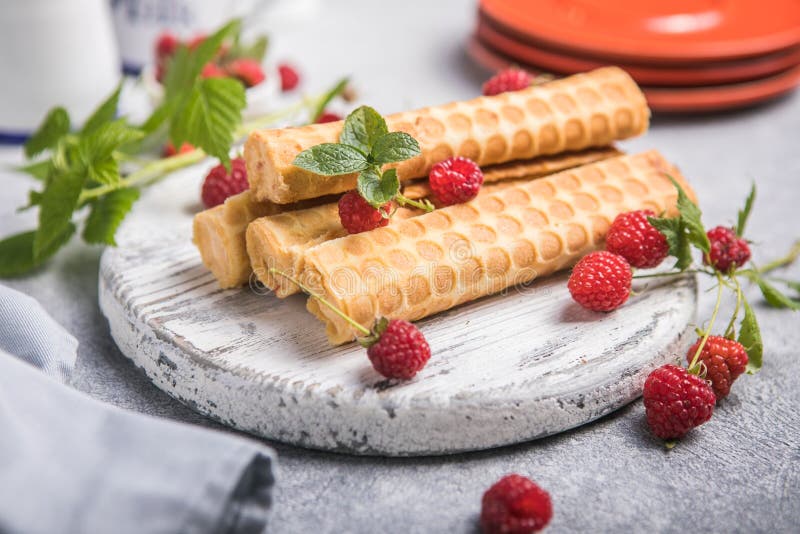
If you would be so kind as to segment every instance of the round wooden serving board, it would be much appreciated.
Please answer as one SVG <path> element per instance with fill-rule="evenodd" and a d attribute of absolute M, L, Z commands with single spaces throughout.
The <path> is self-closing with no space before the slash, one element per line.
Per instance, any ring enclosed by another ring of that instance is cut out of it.
<path fill-rule="evenodd" d="M 321 324 L 305 310 L 305 298 L 299 295 L 283 300 L 248 289 L 220 290 L 191 242 L 190 206 L 197 196 L 196 182 L 183 176 L 149 190 L 118 234 L 119 248 L 107 248 L 102 258 L 99 280 L 100 304 L 119 349 L 146 373 L 156 386 L 194 409 L 232 427 L 264 437 L 302 446 L 358 454 L 398 455 L 431 455 L 483 449 L 530 440 L 579 426 L 611 412 L 639 397 L 647 372 L 686 351 L 696 310 L 696 281 L 688 276 L 660 286 L 653 284 L 619 310 L 608 314 L 587 312 L 573 303 L 566 288 L 566 274 L 558 275 L 433 316 L 418 323 L 430 343 L 433 355 L 428 365 L 410 382 L 385 380 L 372 369 L 363 348 L 354 343 L 339 347 L 329 347 Z"/>

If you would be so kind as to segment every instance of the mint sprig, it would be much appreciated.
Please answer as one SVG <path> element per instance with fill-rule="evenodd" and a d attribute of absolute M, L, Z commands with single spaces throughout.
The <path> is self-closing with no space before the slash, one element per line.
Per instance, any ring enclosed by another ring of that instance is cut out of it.
<path fill-rule="evenodd" d="M 357 182 L 357 192 L 374 208 L 379 209 L 389 201 L 395 200 L 402 205 L 410 205 L 426 211 L 433 211 L 433 205 L 428 201 L 413 201 L 403 196 L 400 190 L 400 182 L 395 169 L 382 170 L 384 165 L 407 160 L 421 154 L 418 142 L 411 136 L 403 132 L 389 132 L 385 119 L 370 106 L 361 106 L 347 116 L 338 143 L 327 143 L 314 146 L 301 152 L 293 161 L 293 165 L 316 174 L 331 176 L 358 173 Z"/>

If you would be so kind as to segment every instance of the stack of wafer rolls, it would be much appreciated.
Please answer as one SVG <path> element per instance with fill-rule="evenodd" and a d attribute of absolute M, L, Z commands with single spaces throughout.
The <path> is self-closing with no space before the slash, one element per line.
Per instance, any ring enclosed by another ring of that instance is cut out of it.
<path fill-rule="evenodd" d="M 672 176 L 692 195 L 691 190 L 679 172 L 655 150 L 632 156 L 620 156 L 535 180 L 516 182 L 499 190 L 482 192 L 473 201 L 444 208 L 386 227 L 325 242 L 305 252 L 302 281 L 361 324 L 370 325 L 380 316 L 413 321 L 569 266 L 586 254 L 602 245 L 609 225 L 617 214 L 631 210 L 650 209 L 657 213 L 675 214 L 677 193 L 668 176 Z M 351 326 L 312 297 L 308 302 L 308 310 L 325 323 L 329 340 L 333 345 L 350 341 L 357 334 Z"/>
<path fill-rule="evenodd" d="M 389 131 L 405 131 L 420 142 L 421 155 L 394 165 L 402 182 L 426 176 L 434 164 L 452 156 L 466 156 L 482 167 L 540 156 L 608 145 L 614 141 L 642 134 L 648 128 L 649 112 L 643 93 L 627 73 L 617 67 L 607 67 L 522 90 L 391 115 L 386 118 Z M 302 151 L 318 144 L 338 142 L 344 121 L 293 128 L 258 131 L 249 135 L 244 151 L 250 188 L 257 199 L 282 204 L 329 194 L 342 193 L 355 187 L 357 175 L 322 176 L 292 165 L 295 157 Z"/>

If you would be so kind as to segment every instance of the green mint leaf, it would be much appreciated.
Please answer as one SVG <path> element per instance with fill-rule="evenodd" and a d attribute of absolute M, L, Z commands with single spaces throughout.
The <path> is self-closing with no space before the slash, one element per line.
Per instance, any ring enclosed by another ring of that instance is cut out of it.
<path fill-rule="evenodd" d="M 87 134 L 93 132 L 103 125 L 113 121 L 117 112 L 119 99 L 122 87 L 121 82 L 112 94 L 102 103 L 98 107 L 86 121 L 82 130 L 82 134 Z"/>
<path fill-rule="evenodd" d="M 129 126 L 123 118 L 116 121 L 104 123 L 98 126 L 88 134 L 81 136 L 79 143 L 79 151 L 90 180 L 96 183 L 114 185 L 119 182 L 120 178 L 118 164 L 114 152 L 129 143 L 138 140 L 143 136 L 142 132 Z"/>
<path fill-rule="evenodd" d="M 101 197 L 93 202 L 90 213 L 83 230 L 83 238 L 86 242 L 96 244 L 104 244 L 116 246 L 116 242 L 114 238 L 117 229 L 140 195 L 139 189 L 134 188 L 121 188 L 113 191 Z"/>
<path fill-rule="evenodd" d="M 741 238 L 743 236 L 745 227 L 753 206 L 756 194 L 756 186 L 754 182 L 746 199 L 744 208 L 738 212 L 737 223 L 735 230 L 737 235 Z"/>
<path fill-rule="evenodd" d="M 395 169 L 389 169 L 380 176 L 372 167 L 361 172 L 358 177 L 357 184 L 358 193 L 371 205 L 375 208 L 379 208 L 396 197 L 399 190 L 400 185 L 398 177 Z"/>
<path fill-rule="evenodd" d="M 706 234 L 701 218 L 702 213 L 697 204 L 691 201 L 681 186 L 672 176 L 668 176 L 678 191 L 678 198 L 677 205 L 680 217 L 688 235 L 689 242 L 699 248 L 705 253 L 709 252 L 710 248 L 710 243 Z"/>
<path fill-rule="evenodd" d="M 754 374 L 759 371 L 762 365 L 763 349 L 763 342 L 761 336 L 760 329 L 752 309 L 745 298 L 743 304 L 745 314 L 741 322 L 738 340 L 745 348 L 749 359 L 746 369 L 748 374 Z"/>
<path fill-rule="evenodd" d="M 344 78 L 339 81 L 327 92 L 323 96 L 318 102 L 310 116 L 310 123 L 315 123 L 324 112 L 330 102 L 344 91 L 349 82 L 349 78 Z"/>
<path fill-rule="evenodd" d="M 376 140 L 371 152 L 371 156 L 375 164 L 380 165 L 388 163 L 403 161 L 414 157 L 420 154 L 421 152 L 418 142 L 413 137 L 406 133 L 402 132 L 390 132 L 380 137 Z"/>
<path fill-rule="evenodd" d="M 674 267 L 682 271 L 689 267 L 692 263 L 691 245 L 689 240 L 681 217 L 671 218 L 666 218 L 648 217 L 648 221 L 666 238 L 669 248 L 669 254 L 677 259 Z"/>
<path fill-rule="evenodd" d="M 56 251 L 69 241 L 75 230 L 75 226 L 70 222 L 50 243 L 48 247 L 40 251 L 39 256 L 34 256 L 34 243 L 37 231 L 30 231 L 10 236 L 0 241 L 0 278 L 5 278 L 23 275 L 37 267 L 54 255 Z"/>
<path fill-rule="evenodd" d="M 219 158 L 227 167 L 230 163 L 229 151 L 234 139 L 234 134 L 242 120 L 242 111 L 246 105 L 245 88 L 238 80 L 224 78 L 210 78 L 197 81 L 183 109 L 174 117 L 170 131 L 170 136 L 175 146 L 180 146 L 185 141 L 202 149 L 208 154 Z"/>
<path fill-rule="evenodd" d="M 305 150 L 296 156 L 293 165 L 317 174 L 331 176 L 348 174 L 364 170 L 368 165 L 366 156 L 354 147 L 348 145 L 333 143 L 324 143 Z"/>
<path fill-rule="evenodd" d="M 783 293 L 760 276 L 755 280 L 758 285 L 761 292 L 766 301 L 770 306 L 778 308 L 787 308 L 795 311 L 800 310 L 800 303 L 783 294 Z"/>
<path fill-rule="evenodd" d="M 33 258 L 38 261 L 46 257 L 47 251 L 51 250 L 61 239 L 71 224 L 72 214 L 76 207 L 81 191 L 86 180 L 86 174 L 77 168 L 71 171 L 58 173 L 53 176 L 42 194 L 39 213 L 39 225 L 33 243 Z"/>
<path fill-rule="evenodd" d="M 27 165 L 16 167 L 15 170 L 19 172 L 25 173 L 34 178 L 41 181 L 46 180 L 50 173 L 52 168 L 52 164 L 51 160 L 48 159 L 32 163 Z"/>
<path fill-rule="evenodd" d="M 56 107 L 49 112 L 40 126 L 24 145 L 24 151 L 27 158 L 32 158 L 48 149 L 54 148 L 59 140 L 70 131 L 70 119 L 66 110 L 61 107 Z"/>
<path fill-rule="evenodd" d="M 368 106 L 361 106 L 349 114 L 345 120 L 345 124 L 339 138 L 339 142 L 356 148 L 365 154 L 370 154 L 374 145 L 378 138 L 388 133 L 388 128 L 384 119 L 377 111 Z"/>

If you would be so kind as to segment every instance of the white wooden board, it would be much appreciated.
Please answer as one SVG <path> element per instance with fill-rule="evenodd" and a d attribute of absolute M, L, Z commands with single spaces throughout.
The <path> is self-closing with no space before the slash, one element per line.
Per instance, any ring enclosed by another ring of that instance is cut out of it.
<path fill-rule="evenodd" d="M 360 454 L 423 455 L 482 449 L 535 439 L 581 425 L 611 412 L 637 398 L 648 371 L 686 352 L 696 311 L 696 281 L 688 277 L 648 289 L 615 312 L 604 314 L 589 312 L 573 303 L 566 288 L 566 274 L 543 279 L 531 286 L 484 299 L 418 322 L 434 354 L 426 367 L 411 382 L 386 381 L 372 369 L 363 349 L 355 344 L 329 348 L 321 324 L 304 310 L 305 299 L 301 294 L 285 300 L 247 290 L 220 290 L 190 241 L 190 214 L 197 188 L 180 187 L 180 180 L 149 194 L 121 231 L 119 247 L 104 251 L 99 278 L 101 307 L 120 350 L 138 365 L 157 386 L 180 401 L 225 424 L 264 437 L 302 446 Z"/>

